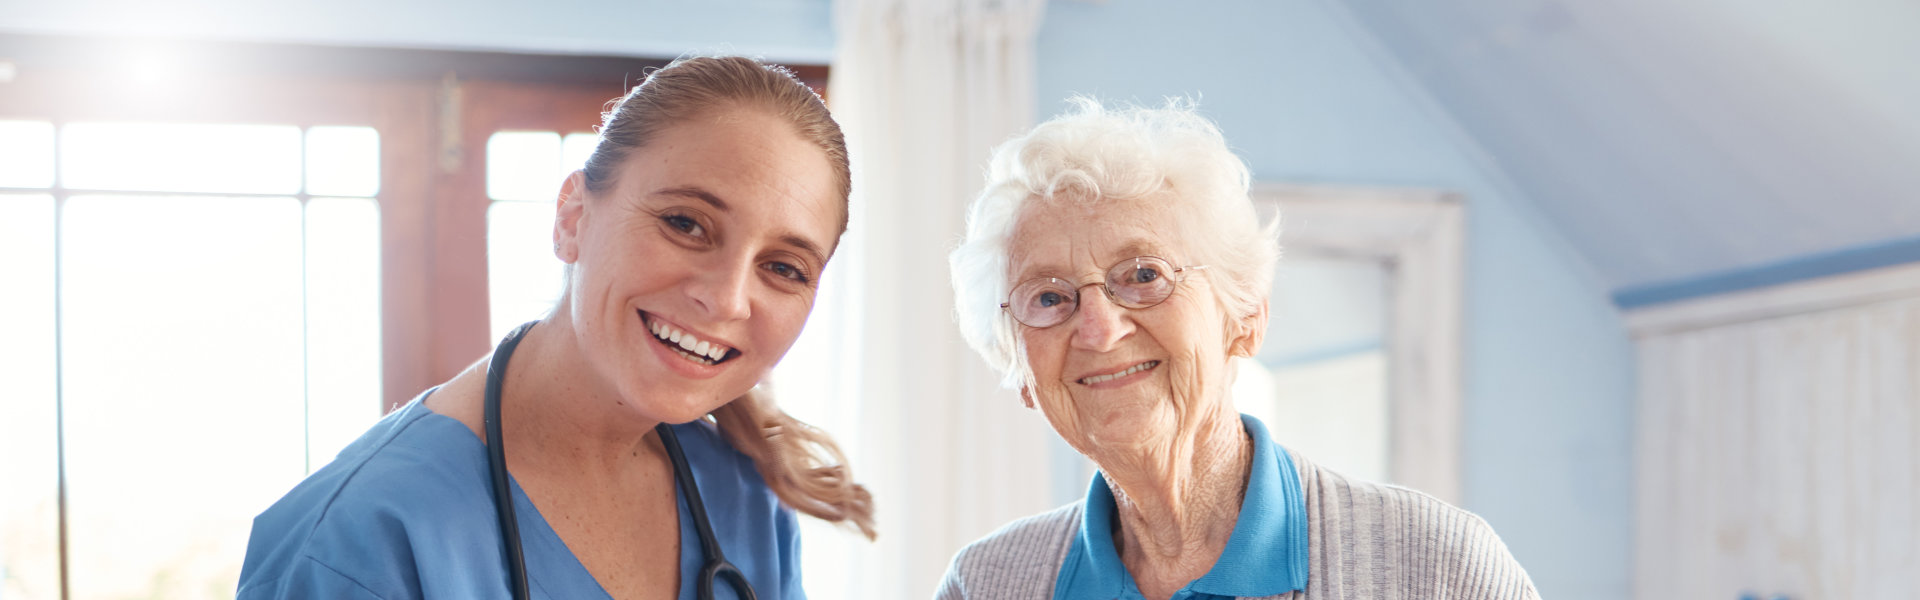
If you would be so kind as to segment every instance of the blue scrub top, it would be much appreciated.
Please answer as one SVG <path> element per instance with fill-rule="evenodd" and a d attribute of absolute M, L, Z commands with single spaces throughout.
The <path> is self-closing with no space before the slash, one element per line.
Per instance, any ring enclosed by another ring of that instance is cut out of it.
<path fill-rule="evenodd" d="M 380 422 L 255 519 L 237 593 L 238 599 L 281 598 L 477 599 L 510 597 L 502 541 L 490 488 L 485 446 L 465 424 L 427 409 L 423 402 L 430 390 Z M 724 555 L 746 575 L 760 599 L 802 599 L 797 518 L 767 487 L 750 459 L 733 449 L 709 422 L 675 425 Z M 566 547 L 515 480 L 511 485 L 532 598 L 610 598 Z M 697 574 L 704 563 L 700 541 L 684 500 L 679 503 L 681 566 L 680 600 L 694 600 Z M 716 582 L 715 599 L 734 599 L 726 582 Z"/>
<path fill-rule="evenodd" d="M 1306 588 L 1309 564 L 1308 529 L 1305 514 L 1305 499 L 1297 472 L 1285 449 L 1274 443 L 1260 420 L 1242 414 L 1243 426 L 1252 439 L 1254 451 L 1245 497 L 1234 528 L 1220 558 L 1208 572 L 1174 594 L 1171 600 L 1214 600 L 1277 595 Z M 1101 473 L 1095 475 L 1084 503 L 1083 522 L 1057 577 L 1054 600 L 1138 600 L 1144 597 L 1116 552 L 1113 542 L 1116 502 Z"/>

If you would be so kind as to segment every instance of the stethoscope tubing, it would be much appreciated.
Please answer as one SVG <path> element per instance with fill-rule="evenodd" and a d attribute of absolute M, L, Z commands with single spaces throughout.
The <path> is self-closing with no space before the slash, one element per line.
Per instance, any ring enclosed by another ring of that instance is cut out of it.
<path fill-rule="evenodd" d="M 506 465 L 501 415 L 501 392 L 508 361 L 518 344 L 537 321 L 524 324 L 514 330 L 500 343 L 488 365 L 484 398 L 484 418 L 488 451 L 490 482 L 504 549 L 510 592 L 515 600 L 530 599 L 525 563 L 512 498 L 509 478 Z"/>
<path fill-rule="evenodd" d="M 514 600 L 525 600 L 530 598 L 524 558 L 512 501 L 510 482 L 506 465 L 500 413 L 501 394 L 507 364 L 519 342 L 538 321 L 521 325 L 505 337 L 497 348 L 488 366 L 484 396 L 490 482 L 501 532 L 510 591 Z M 669 425 L 662 423 L 655 427 L 672 464 L 675 480 L 683 491 L 680 495 L 692 516 L 702 548 L 704 565 L 697 579 L 697 599 L 713 600 L 715 578 L 728 579 L 740 600 L 757 600 L 756 593 L 741 571 L 726 560 L 711 526 L 693 474 L 676 434 Z"/>

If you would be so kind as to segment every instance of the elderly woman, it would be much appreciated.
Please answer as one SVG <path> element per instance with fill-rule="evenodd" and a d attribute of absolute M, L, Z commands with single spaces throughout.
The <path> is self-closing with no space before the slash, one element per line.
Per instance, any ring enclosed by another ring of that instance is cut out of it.
<path fill-rule="evenodd" d="M 1228 389 L 1235 376 L 1232 359 L 1256 354 L 1267 322 L 1267 292 L 1278 252 L 1274 226 L 1260 227 L 1248 195 L 1249 173 L 1213 125 L 1187 108 L 1109 110 L 1083 99 L 1075 109 L 996 149 L 985 189 L 971 208 L 966 239 L 951 257 L 961 325 L 970 344 L 1002 372 L 1026 404 L 1041 411 L 1060 436 L 1101 468 L 1082 501 L 1010 524 L 957 554 L 937 597 L 969 600 L 1297 598 L 1536 598 L 1529 578 L 1488 525 L 1474 515 L 1412 490 L 1346 478 L 1291 453 L 1271 439 L 1261 421 L 1237 413 Z"/>

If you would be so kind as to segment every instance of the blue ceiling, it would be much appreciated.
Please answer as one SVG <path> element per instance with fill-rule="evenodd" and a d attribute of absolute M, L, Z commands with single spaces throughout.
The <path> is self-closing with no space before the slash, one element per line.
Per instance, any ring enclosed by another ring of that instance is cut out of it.
<path fill-rule="evenodd" d="M 1619 300 L 1703 282 L 1724 281 L 1836 257 L 1920 249 L 1920 3 L 1909 0 L 1731 0 L 1572 2 L 1548 0 L 1344 0 L 1342 4 L 1442 106 L 1586 259 Z M 1833 265 L 1873 263 L 1838 259 Z"/>

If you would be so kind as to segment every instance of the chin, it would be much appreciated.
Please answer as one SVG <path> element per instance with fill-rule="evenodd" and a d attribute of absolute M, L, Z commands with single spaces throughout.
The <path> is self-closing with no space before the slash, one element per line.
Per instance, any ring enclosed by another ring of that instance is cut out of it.
<path fill-rule="evenodd" d="M 628 393 L 623 394 L 623 401 L 637 413 L 648 419 L 670 424 L 681 424 L 698 420 L 727 402 L 716 397 L 698 393 L 682 394 L 662 389 L 659 385 L 646 381 L 637 381 L 627 387 Z"/>
<path fill-rule="evenodd" d="M 1175 428 L 1173 421 L 1156 414 L 1153 406 L 1124 406 L 1086 420 L 1086 433 L 1090 441 L 1104 446 L 1125 445 L 1156 440 L 1172 433 Z"/>

